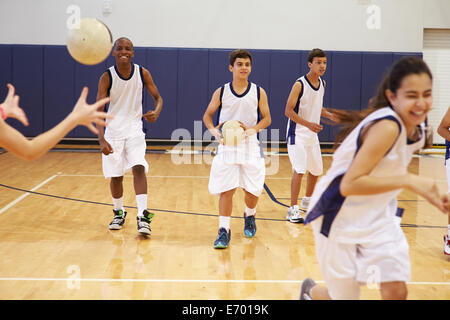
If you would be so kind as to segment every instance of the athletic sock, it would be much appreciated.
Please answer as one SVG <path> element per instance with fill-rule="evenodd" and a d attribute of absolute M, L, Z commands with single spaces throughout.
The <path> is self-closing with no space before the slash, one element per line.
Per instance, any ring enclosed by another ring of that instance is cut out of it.
<path fill-rule="evenodd" d="M 227 231 L 227 233 L 230 229 L 230 223 L 231 217 L 227 216 L 219 216 L 219 229 L 221 228 L 225 228 Z"/>
<path fill-rule="evenodd" d="M 138 194 L 140 195 L 136 195 L 136 199 L 138 211 L 137 217 L 141 217 L 143 216 L 143 211 L 147 209 L 147 201 L 148 197 L 147 194 Z"/>
<path fill-rule="evenodd" d="M 254 216 L 256 213 L 256 207 L 251 209 L 246 206 L 245 211 L 245 215 L 246 217 L 250 216 Z"/>
<path fill-rule="evenodd" d="M 119 197 L 121 198 L 112 198 L 113 203 L 114 207 L 114 210 L 123 210 L 124 212 L 123 203 L 123 197 Z"/>

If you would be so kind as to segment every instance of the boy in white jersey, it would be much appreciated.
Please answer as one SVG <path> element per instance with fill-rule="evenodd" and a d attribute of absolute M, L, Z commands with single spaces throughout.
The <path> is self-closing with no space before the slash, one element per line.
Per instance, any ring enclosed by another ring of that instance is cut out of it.
<path fill-rule="evenodd" d="M 422 59 L 417 57 L 404 57 L 395 62 L 380 86 L 376 97 L 370 101 L 370 107 L 360 112 L 354 111 L 332 110 L 343 127 L 337 138 L 337 142 L 342 142 L 335 151 L 331 167 L 318 183 L 312 196 L 304 224 L 311 223 L 319 266 L 327 287 L 316 285 L 312 279 L 306 279 L 302 282 L 300 299 L 360 299 L 360 285 L 375 281 L 379 286 L 382 299 L 406 300 L 407 294 L 406 282 L 410 280 L 410 266 L 408 244 L 398 221 L 401 212 L 393 205 L 404 187 L 424 198 L 444 213 L 449 211 L 449 196 L 440 193 L 435 180 L 407 172 L 414 151 L 430 144 L 424 123 L 432 104 L 432 76 L 428 67 Z"/>
<path fill-rule="evenodd" d="M 233 195 L 238 187 L 242 188 L 245 194 L 244 233 L 246 237 L 254 237 L 256 232 L 255 216 L 258 199 L 263 189 L 265 177 L 265 163 L 260 145 L 257 137 L 257 133 L 271 124 L 271 119 L 266 92 L 261 88 L 248 81 L 252 65 L 252 56 L 247 50 L 235 50 L 230 55 L 229 71 L 233 73 L 233 81 L 216 90 L 204 114 L 203 119 L 205 125 L 220 143 L 212 163 L 210 174 L 209 187 L 210 194 L 219 194 L 219 232 L 214 244 L 215 249 L 227 248 L 231 236 L 230 221 Z M 223 146 L 220 130 L 221 125 L 227 120 L 238 120 L 244 129 L 245 140 L 236 146 Z M 219 125 L 215 127 L 213 123 L 213 116 L 219 109 L 218 121 Z"/>
<path fill-rule="evenodd" d="M 301 186 L 301 182 L 304 174 L 308 171 L 305 197 L 302 198 L 301 205 L 302 209 L 306 210 L 318 178 L 323 172 L 323 166 L 320 146 L 318 138 L 318 133 L 324 128 L 320 123 L 321 116 L 334 120 L 333 115 L 323 107 L 323 99 L 326 84 L 322 77 L 326 70 L 327 62 L 327 57 L 324 51 L 316 48 L 310 51 L 308 58 L 308 66 L 310 70 L 306 75 L 298 79 L 294 84 L 288 98 L 285 110 L 285 115 L 289 118 L 287 126 L 287 145 L 289 158 L 292 165 L 291 194 L 290 205 L 286 217 L 287 220 L 294 223 L 302 223 L 303 221 L 298 204 L 297 204 Z"/>
<path fill-rule="evenodd" d="M 115 41 L 112 52 L 116 62 L 115 66 L 109 68 L 101 77 L 99 81 L 97 100 L 109 96 L 110 102 L 107 113 L 114 115 L 114 119 L 107 122 L 108 126 L 105 131 L 99 130 L 99 141 L 102 154 L 103 171 L 105 178 L 111 178 L 110 187 L 114 207 L 113 211 L 114 217 L 108 228 L 112 230 L 120 230 L 125 222 L 126 212 L 123 205 L 123 175 L 131 169 L 134 177 L 134 186 L 138 211 L 137 218 L 137 224 L 138 232 L 145 235 L 151 234 L 150 222 L 153 214 L 147 211 L 147 179 L 148 165 L 145 159 L 146 147 L 145 135 L 143 131 L 142 117 L 151 122 L 155 122 L 161 112 L 163 101 L 149 71 L 131 62 L 134 55 L 134 48 L 132 43 L 129 39 L 122 37 Z M 142 98 L 144 86 L 155 100 L 155 108 L 142 115 Z"/>
<path fill-rule="evenodd" d="M 446 146 L 445 163 L 446 171 L 447 175 L 448 189 L 449 194 L 450 192 L 450 135 L 450 107 L 449 107 L 440 124 L 436 132 L 445 139 Z M 450 255 L 450 212 L 448 218 L 448 227 L 446 235 L 444 235 L 444 254 Z"/>

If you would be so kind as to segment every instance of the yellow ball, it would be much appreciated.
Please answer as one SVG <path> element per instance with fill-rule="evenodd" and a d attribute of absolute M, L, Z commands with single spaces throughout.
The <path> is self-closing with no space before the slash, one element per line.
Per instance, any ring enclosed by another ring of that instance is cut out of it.
<path fill-rule="evenodd" d="M 224 145 L 231 146 L 236 146 L 244 139 L 244 135 L 243 134 L 244 130 L 241 126 L 239 122 L 234 120 L 229 120 L 224 123 L 222 127 L 222 133 L 223 141 Z"/>
<path fill-rule="evenodd" d="M 111 52 L 112 46 L 112 36 L 110 31 L 106 25 L 96 19 L 90 18 L 81 18 L 79 28 L 75 27 L 71 28 L 68 33 L 66 42 L 68 51 L 73 58 L 80 63 L 87 65 L 95 65 L 105 60 Z"/>

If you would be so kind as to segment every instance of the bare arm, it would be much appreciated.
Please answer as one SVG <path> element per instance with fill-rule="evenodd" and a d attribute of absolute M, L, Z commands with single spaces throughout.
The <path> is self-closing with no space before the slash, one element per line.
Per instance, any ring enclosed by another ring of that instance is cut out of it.
<path fill-rule="evenodd" d="M 300 81 L 296 81 L 293 86 L 289 95 L 288 98 L 285 109 L 285 116 L 291 120 L 298 124 L 306 127 L 310 130 L 316 133 L 320 132 L 323 128 L 322 125 L 310 122 L 300 117 L 294 110 L 298 100 L 298 98 L 302 89 L 302 84 Z"/>
<path fill-rule="evenodd" d="M 107 97 L 108 96 L 108 92 L 107 91 L 110 85 L 111 80 L 107 72 L 103 73 L 99 80 L 96 100 L 98 101 Z M 105 126 L 97 126 L 98 128 L 98 134 L 99 140 L 104 140 L 104 132 L 103 127 Z M 99 111 L 103 111 L 105 110 L 105 106 L 103 105 L 99 107 Z"/>
<path fill-rule="evenodd" d="M 0 118 L 0 145 L 7 150 L 22 159 L 30 161 L 38 158 L 44 154 L 54 146 L 77 125 L 86 125 L 92 132 L 97 133 L 97 129 L 93 126 L 93 122 L 99 125 L 104 125 L 103 118 L 108 117 L 105 113 L 96 111 L 100 106 L 106 104 L 109 99 L 103 99 L 92 105 L 88 105 L 85 101 L 89 90 L 85 86 L 72 112 L 60 123 L 50 130 L 39 135 L 33 139 L 29 140 L 23 136 L 20 132 L 10 126 Z"/>
<path fill-rule="evenodd" d="M 442 137 L 448 141 L 450 141 L 450 130 L 449 132 L 450 124 L 450 107 L 449 107 L 440 124 L 437 130 L 437 133 Z"/>
<path fill-rule="evenodd" d="M 220 100 L 220 94 L 221 88 L 218 88 L 213 94 L 208 106 L 203 116 L 203 121 L 205 125 L 212 135 L 221 143 L 222 143 L 222 141 L 221 134 L 219 129 L 222 124 L 220 124 L 216 127 L 214 126 L 213 121 L 213 116 L 219 107 L 221 103 Z"/>
<path fill-rule="evenodd" d="M 436 183 L 431 179 L 408 173 L 403 175 L 390 176 L 386 177 L 378 177 L 370 176 L 371 172 L 386 154 L 395 142 L 399 133 L 399 129 L 396 123 L 389 120 L 382 120 L 370 126 L 370 127 L 363 132 L 362 144 L 351 165 L 345 174 L 340 185 L 340 191 L 343 196 L 378 194 L 398 189 L 406 188 L 418 194 L 426 199 L 445 213 L 444 205 Z"/>
<path fill-rule="evenodd" d="M 150 73 L 147 69 L 143 68 L 143 76 L 144 84 L 148 91 L 151 95 L 153 98 L 155 102 L 154 110 L 151 110 L 144 114 L 144 118 L 148 121 L 151 122 L 155 122 L 159 116 L 161 112 L 163 105 L 163 100 L 156 85 L 155 84 L 152 77 Z"/>

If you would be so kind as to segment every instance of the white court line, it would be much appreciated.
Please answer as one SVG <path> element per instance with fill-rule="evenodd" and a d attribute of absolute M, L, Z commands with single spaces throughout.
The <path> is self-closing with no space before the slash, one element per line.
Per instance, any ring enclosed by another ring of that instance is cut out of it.
<path fill-rule="evenodd" d="M 22 200 L 29 195 L 31 194 L 27 192 L 8 204 L 0 210 L 0 214 L 7 210 Z M 59 175 L 54 175 L 52 176 L 38 185 L 36 186 L 32 189 L 29 191 L 35 191 L 53 179 Z"/>
<path fill-rule="evenodd" d="M 286 284 L 292 283 L 293 284 L 300 284 L 303 280 L 238 280 L 240 279 L 232 280 L 198 279 L 116 279 L 106 278 L 102 279 L 90 278 L 75 278 L 71 277 L 65 278 L 37 278 L 15 277 L 9 278 L 0 278 L 0 281 L 61 281 L 72 282 L 76 281 L 85 282 L 130 282 L 165 283 L 212 283 L 250 283 L 271 284 L 275 283 Z M 450 285 L 450 282 L 407 282 L 408 285 Z M 315 280 L 316 283 L 324 283 L 324 280 Z"/>
<path fill-rule="evenodd" d="M 173 176 L 169 175 L 165 176 L 161 175 L 147 175 L 148 178 L 186 178 L 205 179 L 209 179 L 209 176 Z M 74 174 L 60 174 L 59 177 L 105 177 L 102 175 L 94 175 Z M 291 177 L 266 177 L 266 180 L 291 180 Z M 131 178 L 134 176 L 130 175 L 126 175 L 123 177 L 128 178 L 126 177 Z"/>

